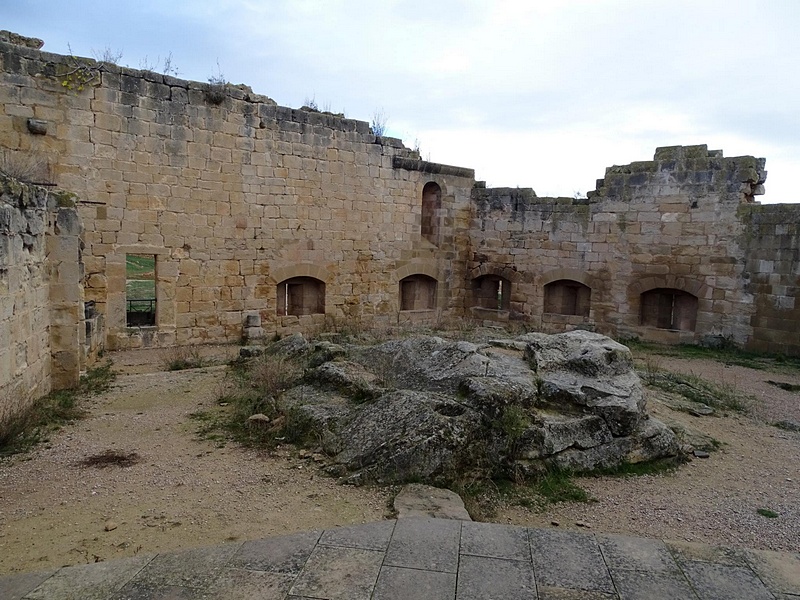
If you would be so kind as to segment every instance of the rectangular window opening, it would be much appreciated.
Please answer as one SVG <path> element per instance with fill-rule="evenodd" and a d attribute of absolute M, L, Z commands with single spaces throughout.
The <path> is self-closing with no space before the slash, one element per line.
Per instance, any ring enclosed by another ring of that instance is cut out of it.
<path fill-rule="evenodd" d="M 126 323 L 128 327 L 156 326 L 156 255 L 126 254 Z"/>

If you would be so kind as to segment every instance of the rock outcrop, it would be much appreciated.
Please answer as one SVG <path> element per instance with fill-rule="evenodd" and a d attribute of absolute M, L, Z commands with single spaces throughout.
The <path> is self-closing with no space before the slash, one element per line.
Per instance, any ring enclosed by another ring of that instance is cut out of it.
<path fill-rule="evenodd" d="M 280 401 L 285 411 L 301 417 L 332 460 L 330 471 L 354 483 L 369 481 L 398 482 L 420 479 L 433 482 L 468 476 L 512 476 L 536 474 L 552 467 L 582 471 L 674 456 L 680 451 L 673 431 L 646 413 L 644 394 L 628 348 L 602 335 L 581 330 L 556 335 L 532 334 L 480 344 L 425 336 L 394 340 L 373 346 L 338 347 L 334 354 L 328 344 L 308 344 L 298 338 L 275 345 L 274 351 L 305 355 L 310 366 L 301 384 L 283 394 Z"/>

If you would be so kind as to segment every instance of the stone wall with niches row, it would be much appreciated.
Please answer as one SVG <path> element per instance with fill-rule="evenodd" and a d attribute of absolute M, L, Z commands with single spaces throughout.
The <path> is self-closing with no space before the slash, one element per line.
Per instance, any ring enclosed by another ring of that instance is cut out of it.
<path fill-rule="evenodd" d="M 605 333 L 666 342 L 730 343 L 799 354 L 796 309 L 798 211 L 754 204 L 765 182 L 764 160 L 748 156 L 728 158 L 704 145 L 658 148 L 652 160 L 610 167 L 587 199 L 540 198 L 530 189 L 487 188 L 475 182 L 473 170 L 426 162 L 398 140 L 374 136 L 367 123 L 309 109 L 288 109 L 244 86 L 203 84 L 68 56 L 50 54 L 0 35 L 0 144 L 4 161 L 34 164 L 38 181 L 76 192 L 82 225 L 84 299 L 93 304 L 111 349 L 240 340 L 247 320 L 257 316 L 265 335 L 341 325 L 428 323 L 473 315 L 486 320 L 519 320 L 546 332 L 586 326 Z M 126 316 L 126 256 L 147 254 L 155 260 L 156 326 L 128 327 Z M 694 297 L 677 297 L 681 327 L 661 327 L 644 318 L 659 307 L 653 290 L 671 290 Z M 279 314 L 293 287 L 284 284 L 282 303 L 277 296 L 280 283 L 309 286 L 315 314 Z M 401 310 L 400 279 L 434 282 L 423 309 Z M 552 312 L 575 291 L 561 281 L 581 283 L 581 315 Z M 547 284 L 558 286 L 558 302 L 543 302 Z M 485 296 L 476 309 L 476 295 L 493 294 L 499 283 L 497 311 Z"/>
<path fill-rule="evenodd" d="M 464 300 L 455 282 L 461 282 L 473 171 L 426 163 L 398 140 L 373 136 L 367 123 L 316 111 L 285 108 L 243 86 L 214 86 L 0 43 L 4 97 L 0 112 L 1 145 L 11 151 L 45 157 L 53 183 L 80 194 L 79 208 L 85 228 L 86 297 L 104 315 L 111 348 L 239 341 L 247 315 L 258 313 L 267 332 L 323 326 L 323 321 L 396 323 L 400 320 L 398 272 L 433 273 L 438 281 L 437 306 L 426 315 L 431 321 Z M 129 328 L 126 322 L 126 254 L 152 255 L 156 261 L 156 327 Z M 277 285 L 286 277 L 316 277 L 325 283 L 325 315 L 278 316 Z M 434 244 L 420 236 L 421 190 L 430 180 L 442 187 L 439 238 Z M 31 131 L 31 119 L 42 124 L 38 134 Z"/>
<path fill-rule="evenodd" d="M 525 320 L 544 330 L 558 331 L 574 327 L 589 327 L 608 334 L 668 342 L 735 343 L 755 349 L 800 353 L 795 302 L 799 275 L 797 228 L 800 212 L 795 206 L 761 206 L 752 199 L 763 192 L 764 160 L 747 156 L 730 158 L 701 146 L 657 148 L 654 160 L 611 167 L 587 199 L 538 198 L 532 190 L 476 188 L 473 192 L 474 216 L 471 226 L 471 252 L 467 269 L 473 276 L 491 271 L 506 275 L 513 283 L 509 318 Z M 660 288 L 679 289 L 699 298 L 695 331 L 659 329 L 641 325 L 641 293 Z M 544 313 L 544 285 L 563 279 L 577 281 L 592 288 L 589 317 Z"/>

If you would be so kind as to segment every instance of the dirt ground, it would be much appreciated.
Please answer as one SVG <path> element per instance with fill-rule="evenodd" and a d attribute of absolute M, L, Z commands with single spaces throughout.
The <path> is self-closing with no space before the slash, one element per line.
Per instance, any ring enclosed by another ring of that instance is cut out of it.
<path fill-rule="evenodd" d="M 220 447 L 195 435 L 197 423 L 189 414 L 212 407 L 223 390 L 226 367 L 214 366 L 175 372 L 162 372 L 164 356 L 155 351 L 135 351 L 112 355 L 118 376 L 112 390 L 91 400 L 91 416 L 62 429 L 32 453 L 0 462 L 0 574 L 41 569 L 341 525 L 375 521 L 391 516 L 389 505 L 396 488 L 355 488 L 341 485 L 320 472 L 318 465 L 289 446 L 269 455 L 230 444 Z M 736 387 L 756 397 L 753 413 L 698 417 L 671 410 L 653 395 L 648 406 L 653 414 L 714 437 L 722 446 L 707 459 L 696 458 L 673 474 L 619 478 L 580 478 L 576 481 L 593 495 L 594 502 L 558 504 L 540 512 L 514 506 L 501 506 L 494 521 L 550 527 L 572 528 L 767 549 L 800 551 L 800 433 L 785 431 L 767 424 L 784 418 L 800 423 L 800 395 L 768 384 L 769 379 L 800 385 L 800 376 L 723 365 L 714 361 L 661 358 L 660 368 L 688 372 Z M 141 459 L 131 466 L 83 467 L 81 461 L 109 450 L 137 454 Z M 203 352 L 221 362 L 236 348 L 203 348 Z M 757 509 L 775 511 L 777 519 L 760 516 Z"/>

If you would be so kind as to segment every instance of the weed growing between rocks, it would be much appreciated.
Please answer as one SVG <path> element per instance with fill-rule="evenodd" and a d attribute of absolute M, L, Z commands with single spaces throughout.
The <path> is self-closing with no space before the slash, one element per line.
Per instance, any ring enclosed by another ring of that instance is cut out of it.
<path fill-rule="evenodd" d="M 198 423 L 197 432 L 199 437 L 224 445 L 225 439 L 232 439 L 244 445 L 270 448 L 281 442 L 301 443 L 309 436 L 310 427 L 297 411 L 286 408 L 280 401 L 280 395 L 286 390 L 298 383 L 303 375 L 304 366 L 302 362 L 283 355 L 265 353 L 249 359 L 238 358 L 230 363 L 227 386 L 218 399 L 218 407 L 212 410 L 193 413 L 190 417 Z"/>
<path fill-rule="evenodd" d="M 80 378 L 79 385 L 71 389 L 54 391 L 33 403 L 28 409 L 12 419 L 0 424 L 0 457 L 27 452 L 35 446 L 48 440 L 48 435 L 65 424 L 86 416 L 86 411 L 80 404 L 82 399 L 107 391 L 116 377 L 109 362 L 90 370 Z"/>
<path fill-rule="evenodd" d="M 476 479 L 468 482 L 458 481 L 448 487 L 459 494 L 464 501 L 466 508 L 473 520 L 482 521 L 495 517 L 500 506 L 504 504 L 520 506 L 536 512 L 545 511 L 549 505 L 563 502 L 586 503 L 595 501 L 588 492 L 574 482 L 574 474 L 566 470 L 553 469 L 535 478 L 515 481 L 508 479 Z"/>

